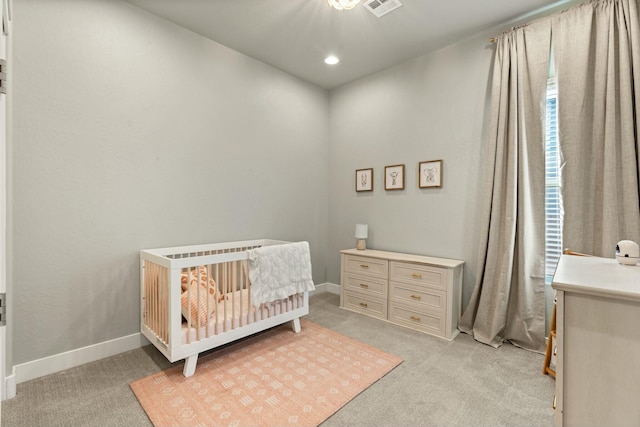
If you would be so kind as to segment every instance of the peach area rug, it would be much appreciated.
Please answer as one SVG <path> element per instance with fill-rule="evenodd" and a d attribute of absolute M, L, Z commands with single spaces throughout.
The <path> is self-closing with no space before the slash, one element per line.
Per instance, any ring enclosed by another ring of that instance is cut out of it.
<path fill-rule="evenodd" d="M 402 362 L 399 358 L 305 320 L 301 320 L 302 331 L 296 335 L 292 330 L 289 322 L 199 358 L 195 374 L 188 378 L 182 376 L 182 364 L 133 382 L 131 387 L 154 426 L 317 426 L 351 400 Z"/>

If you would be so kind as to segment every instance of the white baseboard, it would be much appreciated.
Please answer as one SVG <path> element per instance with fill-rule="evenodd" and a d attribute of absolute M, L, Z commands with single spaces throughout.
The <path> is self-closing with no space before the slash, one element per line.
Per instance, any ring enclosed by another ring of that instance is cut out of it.
<path fill-rule="evenodd" d="M 340 286 L 329 282 L 325 282 L 316 286 L 316 290 L 310 292 L 310 296 L 316 294 L 324 293 L 327 292 L 333 294 L 339 295 L 340 293 Z"/>
<path fill-rule="evenodd" d="M 58 372 L 128 351 L 150 344 L 148 340 L 140 333 L 136 333 L 127 336 L 43 358 L 14 366 L 12 374 L 5 378 L 6 399 L 15 397 L 17 384 L 43 376 Z M 328 292 L 334 294 L 340 294 L 340 286 L 329 282 L 316 285 L 316 290 L 311 292 L 310 295 Z"/>
<path fill-rule="evenodd" d="M 16 384 L 47 375 L 68 369 L 138 348 L 149 344 L 149 341 L 140 333 L 136 333 L 130 335 L 62 353 L 28 362 L 14 366 L 12 375 L 6 378 L 7 390 L 7 398 L 11 393 L 10 382 L 12 383 L 13 391 L 13 397 L 15 393 Z"/>

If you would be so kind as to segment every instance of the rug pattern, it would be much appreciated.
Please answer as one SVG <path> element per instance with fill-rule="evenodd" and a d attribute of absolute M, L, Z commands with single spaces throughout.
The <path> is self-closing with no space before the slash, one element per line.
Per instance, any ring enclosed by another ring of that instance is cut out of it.
<path fill-rule="evenodd" d="M 181 365 L 133 382 L 131 387 L 154 426 L 317 426 L 356 396 L 401 363 L 402 359 L 302 319 L 302 332 L 294 334 L 288 323 L 219 350 L 199 359 L 195 374 L 189 378 L 183 378 Z"/>

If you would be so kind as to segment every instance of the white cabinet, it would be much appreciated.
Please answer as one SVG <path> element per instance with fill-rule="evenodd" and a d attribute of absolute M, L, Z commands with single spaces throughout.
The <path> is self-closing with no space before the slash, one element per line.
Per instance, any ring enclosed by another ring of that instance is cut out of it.
<path fill-rule="evenodd" d="M 463 261 L 383 251 L 347 249 L 341 252 L 342 269 L 341 274 L 341 307 L 417 330 L 448 339 L 452 339 L 458 334 L 457 325 L 460 313 Z"/>
<path fill-rule="evenodd" d="M 556 368 L 556 403 L 555 426 L 640 426 L 640 266 L 620 265 L 615 259 L 562 255 L 551 286 L 557 291 L 556 336 L 557 345 Z"/>

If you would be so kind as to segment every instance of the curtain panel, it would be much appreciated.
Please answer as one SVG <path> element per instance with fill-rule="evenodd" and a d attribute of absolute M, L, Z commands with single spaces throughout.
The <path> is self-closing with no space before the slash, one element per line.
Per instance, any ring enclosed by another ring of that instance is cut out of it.
<path fill-rule="evenodd" d="M 469 304 L 459 323 L 460 330 L 473 335 L 476 340 L 497 347 L 505 340 L 531 350 L 543 351 L 545 343 L 544 234 L 544 192 L 545 188 L 544 119 L 550 43 L 550 24 L 548 20 L 540 20 L 502 34 L 496 40 L 492 88 L 485 189 L 486 196 L 482 214 L 482 227 L 478 279 Z"/>
<path fill-rule="evenodd" d="M 637 0 L 599 0 L 584 4 L 553 17 L 552 28 L 558 91 L 558 120 L 560 132 L 561 172 L 564 211 L 563 232 L 563 245 L 576 251 L 610 258 L 614 256 L 616 243 L 625 239 L 640 241 L 640 209 L 638 179 L 638 119 L 640 115 L 640 37 Z"/>
<path fill-rule="evenodd" d="M 638 144 L 640 108 L 640 29 L 637 0 L 592 0 L 581 5 L 505 33 L 497 38 L 494 64 L 488 144 L 487 174 L 478 267 L 478 279 L 467 308 L 462 316 L 459 328 L 481 342 L 498 347 L 505 339 L 527 349 L 544 351 L 544 180 L 545 170 L 544 147 L 544 107 L 550 46 L 552 41 L 557 85 L 559 142 L 561 159 L 561 189 L 563 209 L 563 245 L 575 251 L 613 258 L 616 242 L 625 239 L 640 241 L 640 153 Z"/>

